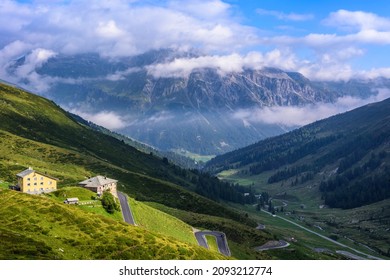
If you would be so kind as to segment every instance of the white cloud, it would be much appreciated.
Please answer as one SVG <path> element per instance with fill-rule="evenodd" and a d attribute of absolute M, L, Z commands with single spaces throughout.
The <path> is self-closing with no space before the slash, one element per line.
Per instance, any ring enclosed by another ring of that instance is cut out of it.
<path fill-rule="evenodd" d="M 6 69 L 13 62 L 11 56 L 17 57 L 25 53 L 31 46 L 18 41 L 16 41 L 0 51 L 0 63 L 1 67 L 0 74 L 3 79 L 17 84 L 24 80 L 23 85 L 30 90 L 37 92 L 44 92 L 48 90 L 54 78 L 48 77 L 43 77 L 39 75 L 36 71 L 36 69 L 42 66 L 47 60 L 56 55 L 56 53 L 50 50 L 38 48 L 33 50 L 25 57 L 25 61 L 21 66 L 17 67 L 14 74 L 12 75 L 9 74 Z"/>
<path fill-rule="evenodd" d="M 56 1 L 40 0 L 29 4 L 6 0 L 0 2 L 0 78 L 13 82 L 20 81 L 22 75 L 26 75 L 39 88 L 44 89 L 43 81 L 48 81 L 48 77 L 41 77 L 33 70 L 34 60 L 19 68 L 17 74 L 21 77 L 10 77 L 5 69 L 13 59 L 30 51 L 41 49 L 49 52 L 70 54 L 88 52 L 97 52 L 104 57 L 120 57 L 143 53 L 151 49 L 170 48 L 185 50 L 197 48 L 207 55 L 192 59 L 180 59 L 147 67 L 148 72 L 157 77 L 186 77 L 193 69 L 205 67 L 216 67 L 221 74 L 246 68 L 260 69 L 265 66 L 276 67 L 291 71 L 300 71 L 310 79 L 323 80 L 346 80 L 356 76 L 360 77 L 366 73 L 370 78 L 382 73 L 388 78 L 388 70 L 383 68 L 361 71 L 354 70 L 348 61 L 370 54 L 369 45 L 390 45 L 390 18 L 382 17 L 368 12 L 340 10 L 330 14 L 322 23 L 336 31 L 331 33 L 307 33 L 301 37 L 287 36 L 261 37 L 260 34 L 270 34 L 269 31 L 243 24 L 242 14 L 235 13 L 237 6 L 220 0 L 198 0 L 132 1 L 120 0 L 102 1 L 96 0 L 86 1 L 72 0 Z M 281 20 L 299 21 L 315 19 L 312 14 L 294 13 L 285 13 L 281 11 L 258 9 L 257 14 L 273 16 Z M 122 79 L 125 74 L 116 73 L 106 78 L 113 80 Z M 250 51 L 255 46 L 256 52 Z M 34 67 L 39 66 L 38 60 Z"/>
<path fill-rule="evenodd" d="M 119 0 L 105 1 L 64 1 L 54 4 L 49 1 L 41 1 L 34 4 L 24 4 L 6 0 L 0 8 L 0 36 L 9 35 L 11 31 L 13 36 L 6 36 L 11 39 L 6 44 L 19 40 L 40 48 L 51 49 L 57 52 L 73 53 L 97 51 L 106 56 L 126 56 L 145 52 L 150 49 L 167 48 L 198 47 L 206 50 L 217 51 L 224 51 L 246 47 L 255 43 L 256 37 L 256 29 L 239 23 L 231 14 L 231 9 L 230 5 L 218 0 L 192 1 L 163 1 L 152 4 L 138 1 L 134 4 L 128 1 Z"/>
<path fill-rule="evenodd" d="M 361 11 L 338 10 L 338 11 L 331 13 L 328 18 L 327 18 L 322 22 L 329 26 L 335 27 L 350 31 L 353 30 L 385 30 L 390 31 L 390 19 L 379 16 L 375 14 Z"/>
<path fill-rule="evenodd" d="M 162 111 L 146 119 L 142 120 L 142 123 L 147 124 L 145 125 L 152 124 L 156 124 L 165 122 L 173 119 L 174 117 L 174 115 L 168 112 L 164 111 Z"/>
<path fill-rule="evenodd" d="M 389 78 L 390 80 L 390 68 L 373 68 L 373 69 L 366 71 L 360 71 L 356 76 L 362 79 L 375 79 L 380 77 Z"/>
<path fill-rule="evenodd" d="M 233 118 L 242 120 L 247 127 L 251 123 L 255 123 L 276 124 L 291 127 L 302 126 L 337 114 L 342 113 L 373 102 L 378 102 L 390 97 L 390 89 L 377 89 L 377 94 L 365 99 L 348 96 L 340 98 L 334 103 L 322 103 L 314 105 L 310 105 L 299 107 L 290 106 L 286 107 L 281 106 L 260 108 L 240 110 L 233 114 Z"/>
<path fill-rule="evenodd" d="M 50 50 L 44 49 L 39 48 L 34 50 L 29 54 L 26 56 L 25 61 L 23 65 L 17 68 L 17 73 L 19 77 L 23 78 L 27 78 L 27 76 L 34 72 L 36 68 L 38 68 L 42 66 L 47 60 L 56 55 L 56 53 Z"/>
<path fill-rule="evenodd" d="M 314 18 L 314 15 L 312 14 L 307 14 L 289 13 L 285 13 L 280 11 L 261 9 L 256 9 L 257 14 L 261 15 L 272 16 L 280 20 L 300 21 L 305 21 L 310 20 Z"/>
<path fill-rule="evenodd" d="M 112 81 L 115 81 L 124 80 L 126 75 L 136 72 L 141 71 L 141 68 L 135 67 L 131 67 L 123 71 L 117 71 L 113 74 L 110 74 L 105 77 L 105 79 Z"/>
<path fill-rule="evenodd" d="M 228 4 L 218 0 L 210 1 L 194 0 L 185 1 L 185 3 L 183 6 L 183 1 L 172 1 L 168 4 L 172 9 L 186 13 L 191 14 L 199 18 L 205 18 L 207 19 L 219 17 L 228 17 L 231 6 Z"/>
<path fill-rule="evenodd" d="M 114 20 L 110 20 L 107 22 L 99 22 L 99 23 L 96 29 L 96 34 L 101 37 L 106 38 L 119 38 L 124 35 L 125 35 L 125 32 L 119 28 Z"/>
<path fill-rule="evenodd" d="M 92 113 L 84 112 L 78 109 L 71 109 L 70 112 L 71 112 L 78 115 L 87 120 L 104 127 L 111 130 L 121 129 L 127 127 L 128 125 L 125 119 L 123 118 L 119 115 L 114 112 L 110 111 L 104 111 L 96 113 Z"/>
<path fill-rule="evenodd" d="M 264 67 L 276 67 L 288 70 L 296 68 L 296 59 L 294 55 L 287 50 L 283 51 L 276 49 L 264 54 L 259 52 L 251 52 L 243 56 L 236 53 L 229 55 L 202 56 L 193 58 L 184 58 L 176 59 L 170 62 L 151 65 L 146 67 L 148 74 L 158 77 L 187 77 L 194 69 L 211 68 L 216 69 L 221 75 L 233 72 L 242 72 L 245 68 L 256 69 L 258 70 Z"/>

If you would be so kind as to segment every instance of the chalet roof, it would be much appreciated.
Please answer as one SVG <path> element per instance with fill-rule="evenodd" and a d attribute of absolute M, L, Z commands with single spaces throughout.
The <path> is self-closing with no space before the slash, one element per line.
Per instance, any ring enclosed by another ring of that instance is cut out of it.
<path fill-rule="evenodd" d="M 18 177 L 24 178 L 25 177 L 35 172 L 35 173 L 49 178 L 57 181 L 60 179 L 53 177 L 41 172 L 33 170 L 30 166 L 29 168 L 15 175 Z"/>
<path fill-rule="evenodd" d="M 93 177 L 83 181 L 78 184 L 83 186 L 89 188 L 87 187 L 93 188 L 101 186 L 112 183 L 115 183 L 119 181 L 113 179 L 102 176 L 98 175 L 100 176 Z"/>
<path fill-rule="evenodd" d="M 21 172 L 16 175 L 18 177 L 24 178 L 25 176 L 29 175 L 34 172 L 35 172 L 34 170 L 29 168 L 30 169 L 27 169 Z"/>

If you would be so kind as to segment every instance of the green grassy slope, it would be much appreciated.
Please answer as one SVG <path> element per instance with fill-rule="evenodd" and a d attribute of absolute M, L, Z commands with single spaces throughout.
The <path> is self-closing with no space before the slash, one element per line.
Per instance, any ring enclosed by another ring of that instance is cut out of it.
<path fill-rule="evenodd" d="M 0 199 L 2 206 L 0 210 L 0 259 L 222 259 L 222 255 L 210 252 L 198 246 L 194 246 L 160 234 L 112 220 L 95 214 L 88 213 L 72 205 L 65 205 L 50 198 L 30 195 L 8 190 L 0 190 Z"/>
<path fill-rule="evenodd" d="M 123 221 L 123 217 L 121 211 L 116 211 L 113 213 L 108 213 L 102 205 L 101 200 L 97 200 L 97 195 L 91 191 L 87 189 L 79 187 L 63 187 L 54 192 L 46 194 L 45 195 L 59 202 L 63 202 L 65 199 L 75 197 L 79 199 L 79 204 L 77 207 L 91 213 L 93 213 L 101 215 L 117 221 Z"/>
<path fill-rule="evenodd" d="M 192 227 L 180 220 L 174 217 L 156 209 L 147 205 L 146 204 L 131 198 L 129 198 L 129 203 L 132 210 L 135 221 L 138 226 L 143 227 L 147 229 L 155 232 L 159 232 L 167 236 L 173 237 L 181 241 L 196 245 L 198 244 L 194 235 Z"/>

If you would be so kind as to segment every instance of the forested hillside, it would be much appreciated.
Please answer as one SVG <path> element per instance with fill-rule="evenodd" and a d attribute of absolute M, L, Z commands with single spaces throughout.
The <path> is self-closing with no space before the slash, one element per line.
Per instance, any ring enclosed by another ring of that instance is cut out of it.
<path fill-rule="evenodd" d="M 264 140 L 245 148 L 212 159 L 206 166 L 209 171 L 216 173 L 226 170 L 236 170 L 241 177 L 267 174 L 267 184 L 283 184 L 287 186 L 303 185 L 308 183 L 317 184 L 326 205 L 341 208 L 352 208 L 376 202 L 390 197 L 390 99 L 381 102 L 365 106 L 358 109 L 311 124 L 286 134 Z"/>

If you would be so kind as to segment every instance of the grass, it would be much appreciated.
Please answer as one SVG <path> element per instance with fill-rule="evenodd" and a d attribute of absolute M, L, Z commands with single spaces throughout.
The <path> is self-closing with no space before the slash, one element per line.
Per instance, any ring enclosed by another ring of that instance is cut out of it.
<path fill-rule="evenodd" d="M 77 207 L 72 207 L 44 196 L 35 196 L 9 190 L 0 190 L 0 200 L 2 204 L 0 211 L 0 259 L 12 260 L 17 259 L 225 259 L 220 254 L 216 254 L 198 246 L 194 246 L 160 234 L 109 219 L 92 213 L 88 213 Z"/>
<path fill-rule="evenodd" d="M 116 211 L 112 214 L 108 213 L 103 207 L 100 202 L 99 204 L 87 205 L 82 205 L 76 206 L 79 208 L 83 210 L 91 213 L 98 214 L 107 218 L 109 218 L 118 221 L 123 221 L 123 217 L 121 212 L 120 211 Z"/>
<path fill-rule="evenodd" d="M 145 228 L 151 231 L 158 232 L 167 236 L 173 237 L 180 241 L 196 245 L 198 244 L 195 237 L 193 233 L 192 227 L 177 218 L 167 214 L 163 212 L 136 200 L 132 198 L 128 198 L 130 207 L 131 207 L 134 218 L 137 225 Z"/>
<path fill-rule="evenodd" d="M 186 150 L 180 149 L 175 149 L 172 151 L 178 154 L 183 156 L 188 157 L 198 162 L 202 162 L 205 163 L 215 157 L 215 155 L 202 155 L 190 152 Z"/>
<path fill-rule="evenodd" d="M 54 192 L 47 194 L 47 195 L 56 199 L 59 201 L 63 201 L 68 198 L 76 197 L 81 201 L 85 201 L 93 199 L 97 199 L 97 194 L 87 189 L 80 187 L 63 187 Z"/>
<path fill-rule="evenodd" d="M 215 252 L 219 252 L 217 242 L 216 237 L 211 235 L 205 235 L 206 239 L 209 249 L 210 250 Z"/>
<path fill-rule="evenodd" d="M 1 181 L 0 182 L 0 189 L 8 189 L 9 187 L 9 183 Z"/>
<path fill-rule="evenodd" d="M 45 195 L 50 197 L 60 202 L 63 202 L 67 198 L 77 197 L 79 199 L 80 205 L 69 205 L 69 207 L 76 207 L 88 212 L 97 214 L 113 219 L 117 221 L 123 221 L 122 215 L 120 211 L 116 211 L 115 213 L 111 214 L 106 211 L 102 206 L 101 201 L 97 199 L 97 194 L 87 189 L 80 187 L 65 187 L 51 193 Z M 88 202 L 92 204 L 88 204 L 82 205 L 82 202 Z"/>

